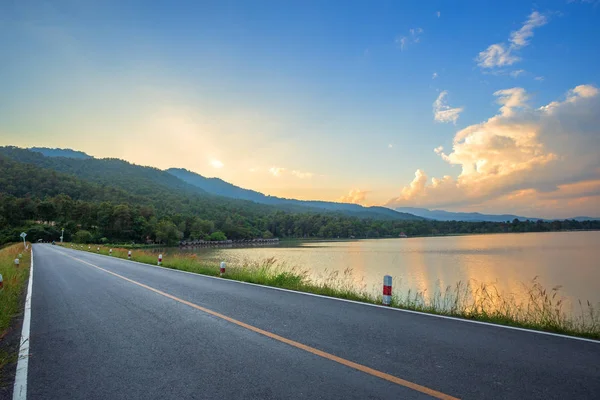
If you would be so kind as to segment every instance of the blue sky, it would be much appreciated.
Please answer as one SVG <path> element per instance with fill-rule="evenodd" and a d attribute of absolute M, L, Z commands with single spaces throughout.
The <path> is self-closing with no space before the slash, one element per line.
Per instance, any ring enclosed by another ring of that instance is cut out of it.
<path fill-rule="evenodd" d="M 12 1 L 0 5 L 0 48 L 6 61 L 0 64 L 0 143 L 26 146 L 73 147 L 98 157 L 119 157 L 140 164 L 167 168 L 175 165 L 270 194 L 296 198 L 353 201 L 361 203 L 504 212 L 527 212 L 542 216 L 599 213 L 598 132 L 552 131 L 549 117 L 533 111 L 554 101 L 563 102 L 558 125 L 565 126 L 585 109 L 584 126 L 597 114 L 595 88 L 599 86 L 598 51 L 600 5 L 596 2 L 386 1 Z M 516 112 L 503 117 L 502 126 L 514 126 L 514 118 L 540 123 L 530 139 L 522 129 L 498 135 L 494 124 L 504 95 Z M 472 146 L 455 146 L 459 132 L 486 123 L 466 141 Z M 587 149 L 586 163 L 575 168 L 570 160 L 580 149 Z M 540 171 L 563 170 L 562 161 L 573 170 L 566 176 L 542 176 Z M 577 144 L 572 150 L 556 143 L 568 136 Z M 587 90 L 577 90 L 578 102 L 567 102 L 569 91 L 579 86 Z M 492 149 L 499 136 L 510 141 L 511 145 Z M 473 142 L 484 142 L 485 151 L 474 154 Z M 484 53 L 493 45 L 499 45 L 503 54 Z M 502 92 L 516 87 L 524 91 Z"/>

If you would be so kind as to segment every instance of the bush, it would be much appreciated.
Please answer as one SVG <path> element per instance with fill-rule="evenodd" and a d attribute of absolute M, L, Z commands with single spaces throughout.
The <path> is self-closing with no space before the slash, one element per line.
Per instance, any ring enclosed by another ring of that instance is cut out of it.
<path fill-rule="evenodd" d="M 85 244 L 90 243 L 93 241 L 93 237 L 91 233 L 89 231 L 85 230 L 79 230 L 74 236 L 74 241 L 77 243 L 81 243 Z"/>
<path fill-rule="evenodd" d="M 218 231 L 213 233 L 209 236 L 209 240 L 212 241 L 223 241 L 227 240 L 227 239 L 226 235 L 222 232 L 220 231 Z"/>

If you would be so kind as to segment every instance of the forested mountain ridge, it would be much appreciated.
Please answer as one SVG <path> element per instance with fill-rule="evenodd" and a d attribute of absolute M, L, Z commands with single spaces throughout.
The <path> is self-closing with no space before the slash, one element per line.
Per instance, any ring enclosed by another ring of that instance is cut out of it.
<path fill-rule="evenodd" d="M 290 199 L 267 195 L 256 191 L 239 187 L 218 178 L 208 178 L 188 170 L 180 168 L 171 168 L 166 171 L 186 182 L 213 194 L 234 198 L 248 200 L 263 204 L 276 205 L 311 207 L 321 212 L 328 211 L 351 213 L 356 216 L 367 218 L 371 217 L 375 218 L 401 220 L 415 220 L 424 218 L 407 213 L 395 211 L 384 207 L 366 207 L 357 204 Z"/>
<path fill-rule="evenodd" d="M 208 194 L 163 171 L 136 166 L 117 160 L 68 160 L 63 157 L 52 159 L 26 150 L 0 147 L 0 243 L 18 240 L 19 232 L 27 231 L 29 240 L 58 240 L 61 228 L 65 228 L 65 239 L 83 242 L 123 242 L 176 244 L 180 239 L 201 239 L 210 240 L 264 238 L 361 238 L 396 237 L 403 232 L 410 236 L 468 233 L 515 232 L 584 229 L 600 229 L 600 221 L 554 221 L 470 222 L 418 220 L 399 220 L 350 217 L 336 213 L 317 213 L 313 208 L 290 205 L 301 212 L 282 211 L 279 205 L 267 205 Z M 71 173 L 57 172 L 58 168 Z"/>

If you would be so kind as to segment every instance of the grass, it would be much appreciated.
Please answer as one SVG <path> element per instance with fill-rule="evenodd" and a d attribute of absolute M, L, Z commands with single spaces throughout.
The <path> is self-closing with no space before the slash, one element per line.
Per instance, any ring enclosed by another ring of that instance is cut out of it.
<path fill-rule="evenodd" d="M 8 332 L 12 321 L 15 316 L 22 312 L 23 307 L 25 284 L 29 276 L 30 256 L 29 250 L 24 250 L 22 243 L 7 246 L 0 249 L 0 273 L 3 277 L 4 287 L 0 291 L 0 342 Z M 0 352 L 0 372 L 6 364 L 15 360 L 17 355 L 2 349 Z M 20 267 L 15 267 L 14 263 L 14 259 L 19 257 L 19 254 L 23 254 L 20 260 Z"/>
<path fill-rule="evenodd" d="M 523 285 L 526 295 L 525 299 L 499 291 L 494 284 L 482 283 L 478 284 L 459 282 L 455 285 L 437 289 L 431 294 L 421 291 L 408 290 L 400 291 L 401 285 L 395 284 L 391 307 L 525 328 L 600 340 L 600 308 L 589 302 L 577 302 L 577 312 L 570 312 L 571 308 L 560 294 L 560 286 L 549 289 L 545 288 L 536 277 L 530 282 Z M 354 281 L 351 268 L 341 272 L 334 272 L 316 282 L 310 279 L 308 272 L 280 264 L 272 257 L 260 262 L 244 261 L 236 265 L 227 265 L 224 278 L 374 304 L 381 304 L 382 298 L 369 292 L 364 285 L 357 285 Z M 162 267 L 214 276 L 219 276 L 219 265 L 201 260 L 194 254 L 178 253 L 165 256 Z M 138 250 L 132 250 L 132 260 L 153 265 L 157 265 L 157 252 Z M 109 247 L 94 245 L 89 249 L 85 244 L 80 250 L 90 251 L 96 253 L 99 246 L 99 254 L 109 255 Z M 113 248 L 112 256 L 127 259 L 128 249 Z M 68 248 L 72 244 L 63 244 Z"/>

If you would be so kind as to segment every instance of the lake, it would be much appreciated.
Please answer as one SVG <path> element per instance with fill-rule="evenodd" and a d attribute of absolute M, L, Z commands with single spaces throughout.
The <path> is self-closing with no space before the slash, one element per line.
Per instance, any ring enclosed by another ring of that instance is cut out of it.
<path fill-rule="evenodd" d="M 338 273 L 337 279 L 345 279 L 355 286 L 377 294 L 381 293 L 383 276 L 387 274 L 394 276 L 394 290 L 404 294 L 408 289 L 432 293 L 438 288 L 454 285 L 460 281 L 475 284 L 492 283 L 504 293 L 511 293 L 521 299 L 525 297 L 524 285 L 537 276 L 540 283 L 549 289 L 561 285 L 559 292 L 567 301 L 588 300 L 594 304 L 600 303 L 600 231 L 584 232 L 560 232 L 503 234 L 392 239 L 372 239 L 345 241 L 308 241 L 269 247 L 206 249 L 190 250 L 211 261 L 225 261 L 236 264 L 246 261 L 259 261 L 272 257 L 287 266 L 305 270 L 314 281 L 323 281 Z M 349 269 L 353 272 L 344 276 L 343 271 Z"/>

